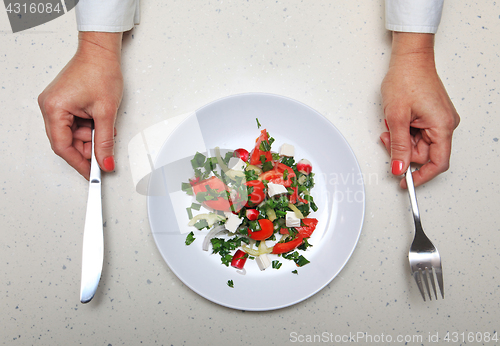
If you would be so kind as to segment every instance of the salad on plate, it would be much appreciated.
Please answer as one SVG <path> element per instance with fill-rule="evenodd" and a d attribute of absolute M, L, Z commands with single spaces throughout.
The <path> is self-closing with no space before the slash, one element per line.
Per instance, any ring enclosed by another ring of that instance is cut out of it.
<path fill-rule="evenodd" d="M 314 175 L 311 164 L 307 159 L 295 160 L 294 146 L 283 142 L 278 152 L 272 151 L 272 146 L 275 141 L 266 130 L 262 129 L 251 151 L 241 148 L 223 153 L 218 147 L 213 158 L 196 152 L 191 162 L 195 174 L 186 182 L 182 183 L 182 190 L 193 197 L 193 203 L 186 208 L 190 220 L 188 225 L 193 227 L 193 231 L 188 234 L 185 241 L 186 245 L 191 245 L 198 236 L 204 236 L 202 250 L 219 255 L 223 264 L 243 271 L 249 261 L 254 261 L 261 271 L 271 268 L 280 269 L 283 260 L 292 260 L 299 268 L 309 263 L 304 254 L 311 245 L 308 241 L 317 226 L 318 221 L 312 214 L 318 210 L 310 191 L 314 186 Z M 199 232 L 209 230 L 206 234 Z"/>

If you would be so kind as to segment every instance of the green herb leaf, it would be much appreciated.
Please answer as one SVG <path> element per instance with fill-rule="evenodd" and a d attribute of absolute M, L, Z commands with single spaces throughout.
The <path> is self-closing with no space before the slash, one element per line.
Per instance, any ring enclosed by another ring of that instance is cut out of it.
<path fill-rule="evenodd" d="M 282 265 L 282 263 L 277 260 L 273 260 L 272 263 L 272 268 L 275 269 L 279 269 Z"/>
<path fill-rule="evenodd" d="M 191 162 L 193 169 L 199 168 L 203 167 L 206 159 L 206 156 L 198 152 L 197 152 Z"/>
<path fill-rule="evenodd" d="M 240 246 L 243 239 L 244 238 L 236 236 L 230 239 L 226 240 L 219 238 L 212 238 L 211 241 L 213 250 L 212 253 L 214 254 L 218 254 L 221 256 L 221 260 L 224 265 L 229 266 L 232 259 L 231 251 L 234 250 Z"/>
<path fill-rule="evenodd" d="M 190 207 L 186 208 L 188 215 L 189 220 L 191 220 L 193 218 L 192 211 Z"/>
<path fill-rule="evenodd" d="M 274 167 L 272 162 L 270 161 L 266 161 L 268 162 L 263 162 L 262 170 L 265 172 L 270 170 Z M 263 155 L 260 156 L 263 157 Z"/>
<path fill-rule="evenodd" d="M 266 152 L 271 150 L 271 146 L 269 142 L 270 141 L 265 140 L 261 142 L 259 148 L 261 151 L 265 151 Z"/>
<path fill-rule="evenodd" d="M 227 285 L 232 288 L 234 288 L 234 284 L 233 280 L 228 280 Z"/>
<path fill-rule="evenodd" d="M 208 230 L 209 226 L 206 220 L 204 219 L 202 219 L 198 221 L 193 225 L 199 230 L 203 230 L 201 229 L 207 228 Z"/>
<path fill-rule="evenodd" d="M 297 270 L 293 270 L 292 273 L 298 275 L 298 271 Z"/>
<path fill-rule="evenodd" d="M 256 170 L 250 169 L 245 171 L 245 175 L 246 181 L 257 180 L 258 178 L 258 174 L 254 171 Z"/>
<path fill-rule="evenodd" d="M 257 125 L 260 130 L 261 125 L 257 117 L 256 119 Z"/>
<path fill-rule="evenodd" d="M 208 158 L 204 164 L 203 167 L 204 167 L 206 172 L 211 172 L 215 170 L 217 166 L 217 158 Z"/>
<path fill-rule="evenodd" d="M 282 163 L 290 167 L 292 167 L 295 163 L 295 161 L 293 157 L 286 157 L 286 156 L 281 159 L 281 163 Z"/>
<path fill-rule="evenodd" d="M 228 254 L 221 257 L 221 261 L 223 265 L 229 266 L 230 262 L 231 264 L 232 258 L 233 256 L 229 254 Z"/>
<path fill-rule="evenodd" d="M 309 244 L 307 238 L 304 238 L 302 243 L 299 247 L 298 245 L 298 249 L 302 250 L 306 250 L 308 247 L 312 247 L 314 245 Z"/>
<path fill-rule="evenodd" d="M 192 204 L 190 208 L 192 209 L 196 209 L 195 210 L 199 211 L 201 207 L 201 204 L 193 203 Z"/>
<path fill-rule="evenodd" d="M 193 243 L 196 238 L 194 237 L 194 233 L 191 231 L 187 236 L 185 242 L 186 245 L 191 245 L 189 244 Z"/>
<path fill-rule="evenodd" d="M 183 182 L 181 187 L 182 191 L 186 192 L 188 195 L 192 196 L 194 194 L 192 188 L 191 184 Z"/>
<path fill-rule="evenodd" d="M 305 258 L 305 257 L 301 255 L 296 259 L 293 261 L 300 267 L 301 267 L 311 262 Z"/>

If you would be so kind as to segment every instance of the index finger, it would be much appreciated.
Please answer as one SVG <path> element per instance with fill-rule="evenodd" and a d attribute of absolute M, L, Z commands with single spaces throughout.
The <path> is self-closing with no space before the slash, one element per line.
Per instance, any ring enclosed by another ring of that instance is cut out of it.
<path fill-rule="evenodd" d="M 72 121 L 66 117 L 71 116 L 69 114 L 65 116 L 61 114 L 60 121 L 51 122 L 49 119 L 46 124 L 46 131 L 50 141 L 53 151 L 88 180 L 90 177 L 90 163 L 74 145 L 74 138 L 71 126 L 72 125 Z"/>
<path fill-rule="evenodd" d="M 429 161 L 423 165 L 420 169 L 413 172 L 414 185 L 418 186 L 428 182 L 433 179 L 438 175 L 448 170 L 451 151 L 451 136 L 446 136 L 446 138 L 436 142 L 431 143 L 429 147 Z M 406 183 L 404 178 L 401 182 L 401 187 L 406 188 Z"/>

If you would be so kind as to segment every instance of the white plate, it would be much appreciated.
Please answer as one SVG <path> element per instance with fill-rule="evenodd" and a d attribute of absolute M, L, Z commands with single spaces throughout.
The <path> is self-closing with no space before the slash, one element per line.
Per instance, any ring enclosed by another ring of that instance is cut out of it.
<path fill-rule="evenodd" d="M 315 294 L 328 284 L 340 271 L 348 261 L 357 243 L 362 228 L 365 206 L 364 186 L 361 171 L 352 150 L 340 132 L 322 115 L 305 105 L 284 97 L 268 94 L 252 93 L 227 97 L 206 105 L 191 115 L 171 133 L 159 153 L 149 187 L 148 198 L 148 213 L 151 229 L 158 248 L 167 264 L 180 280 L 198 294 L 215 303 L 235 309 L 260 311 L 278 309 L 300 302 Z M 310 215 L 320 221 L 309 242 L 314 246 L 302 254 L 312 262 L 298 269 L 293 262 L 280 259 L 283 264 L 279 270 L 269 268 L 261 272 L 254 261 L 247 260 L 244 274 L 222 264 L 219 256 L 201 250 L 201 246 L 205 233 L 194 229 L 196 240 L 190 247 L 185 245 L 186 234 L 194 228 L 187 226 L 187 209 L 192 200 L 180 190 L 181 182 L 194 175 L 189 161 L 196 152 L 217 147 L 234 150 L 241 147 L 251 150 L 260 131 L 257 127 L 256 118 L 276 141 L 272 147 L 276 151 L 282 143 L 294 144 L 296 152 L 296 160 L 306 158 L 311 161 L 315 175 L 314 199 L 320 210 Z M 234 288 L 227 287 L 228 280 L 233 280 Z M 291 273 L 297 268 L 298 274 Z"/>

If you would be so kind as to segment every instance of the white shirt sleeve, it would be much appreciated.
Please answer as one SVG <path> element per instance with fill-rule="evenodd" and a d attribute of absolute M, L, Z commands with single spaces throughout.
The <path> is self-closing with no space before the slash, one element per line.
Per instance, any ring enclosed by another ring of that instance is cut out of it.
<path fill-rule="evenodd" d="M 119 32 L 127 31 L 132 29 L 134 25 L 139 24 L 140 19 L 139 0 L 80 0 L 76 6 L 76 11 L 77 27 L 79 31 Z"/>
<path fill-rule="evenodd" d="M 386 29 L 393 31 L 427 33 L 436 33 L 441 19 L 444 0 L 385 0 L 386 24 Z"/>

